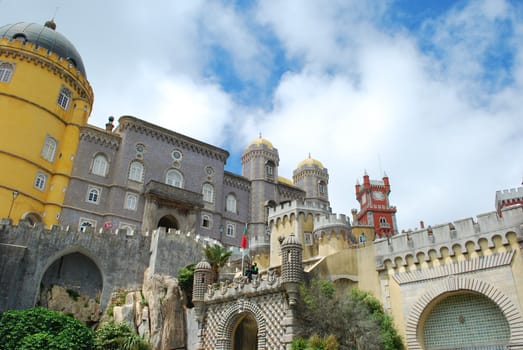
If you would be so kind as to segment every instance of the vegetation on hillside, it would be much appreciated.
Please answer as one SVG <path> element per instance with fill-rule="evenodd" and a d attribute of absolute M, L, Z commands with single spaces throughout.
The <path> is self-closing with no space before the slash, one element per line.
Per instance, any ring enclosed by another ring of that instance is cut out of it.
<path fill-rule="evenodd" d="M 392 319 L 385 313 L 378 300 L 368 293 L 353 289 L 349 295 L 337 296 L 332 282 L 321 280 L 312 280 L 309 286 L 303 285 L 300 289 L 301 297 L 297 305 L 297 311 L 299 323 L 299 338 L 293 342 L 293 350 L 314 350 L 318 349 L 329 350 L 404 350 L 404 345 L 393 325 Z"/>

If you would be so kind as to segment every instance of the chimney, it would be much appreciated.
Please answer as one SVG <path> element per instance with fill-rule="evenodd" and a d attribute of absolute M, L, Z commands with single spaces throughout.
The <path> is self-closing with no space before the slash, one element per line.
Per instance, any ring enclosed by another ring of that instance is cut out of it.
<path fill-rule="evenodd" d="M 112 132 L 112 131 L 114 127 L 113 120 L 114 122 L 114 118 L 115 117 L 111 116 L 107 119 L 109 120 L 108 123 L 105 124 L 105 130 L 108 132 Z"/>

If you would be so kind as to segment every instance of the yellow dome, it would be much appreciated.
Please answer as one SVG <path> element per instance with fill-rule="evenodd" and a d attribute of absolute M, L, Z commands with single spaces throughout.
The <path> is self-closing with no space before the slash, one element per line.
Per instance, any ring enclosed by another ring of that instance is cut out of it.
<path fill-rule="evenodd" d="M 249 147 L 252 145 L 259 146 L 264 145 L 271 149 L 273 149 L 274 148 L 271 142 L 259 136 L 259 137 L 254 140 L 250 143 L 248 147 Z"/>
<path fill-rule="evenodd" d="M 319 161 L 315 159 L 311 158 L 310 154 L 309 153 L 309 157 L 302 161 L 298 164 L 297 169 L 301 168 L 305 166 L 315 166 L 321 169 L 322 169 L 324 168 L 323 164 Z"/>
<path fill-rule="evenodd" d="M 291 180 L 281 176 L 278 176 L 278 182 L 281 183 L 289 185 L 294 186 L 294 184 Z"/>

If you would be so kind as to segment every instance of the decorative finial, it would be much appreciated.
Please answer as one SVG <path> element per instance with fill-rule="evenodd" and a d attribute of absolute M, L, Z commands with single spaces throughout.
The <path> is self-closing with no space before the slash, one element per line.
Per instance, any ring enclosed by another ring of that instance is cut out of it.
<path fill-rule="evenodd" d="M 44 26 L 53 30 L 56 30 L 56 24 L 53 19 L 46 21 L 44 25 Z"/>
<path fill-rule="evenodd" d="M 308 156 L 308 158 L 311 159 L 311 153 L 309 151 Z"/>
<path fill-rule="evenodd" d="M 262 134 L 260 130 L 259 135 L 260 140 L 262 138 Z"/>
<path fill-rule="evenodd" d="M 364 176 L 368 176 L 367 170 L 365 168 L 364 171 Z"/>

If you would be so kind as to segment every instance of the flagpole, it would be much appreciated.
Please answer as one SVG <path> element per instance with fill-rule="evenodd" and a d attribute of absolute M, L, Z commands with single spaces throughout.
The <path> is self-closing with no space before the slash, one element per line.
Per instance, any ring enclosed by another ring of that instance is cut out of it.
<path fill-rule="evenodd" d="M 245 250 L 242 246 L 242 256 L 241 271 L 241 276 L 244 276 L 244 250 Z"/>

